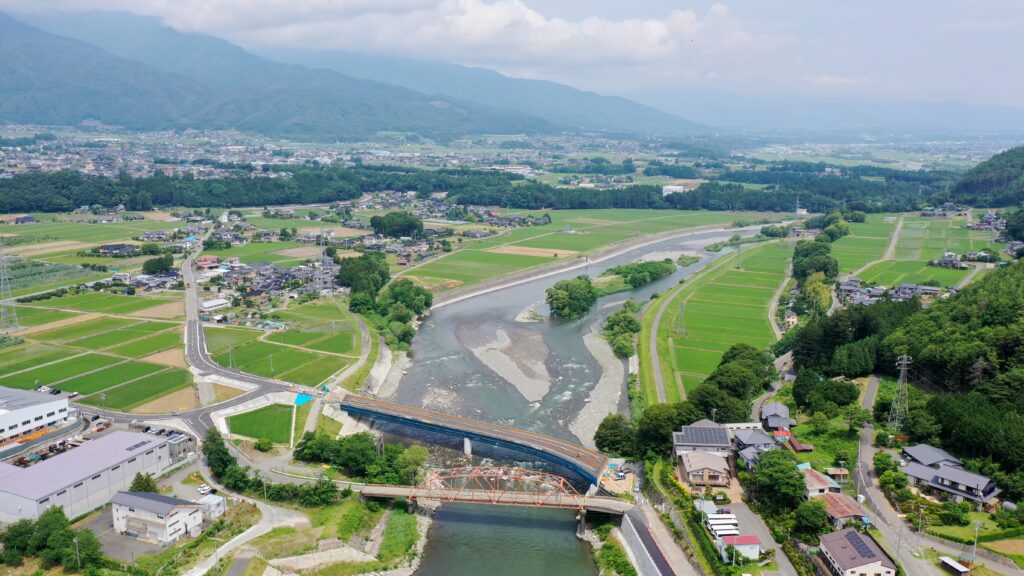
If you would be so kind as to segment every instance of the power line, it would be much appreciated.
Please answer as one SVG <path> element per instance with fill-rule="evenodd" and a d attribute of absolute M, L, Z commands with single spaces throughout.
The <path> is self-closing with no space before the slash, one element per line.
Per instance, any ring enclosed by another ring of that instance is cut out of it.
<path fill-rule="evenodd" d="M 0 332 L 7 334 L 18 330 L 20 327 L 18 322 L 16 310 L 12 302 L 13 297 L 11 291 L 10 280 L 7 262 L 7 257 L 3 250 L 2 238 L 0 241 Z"/>

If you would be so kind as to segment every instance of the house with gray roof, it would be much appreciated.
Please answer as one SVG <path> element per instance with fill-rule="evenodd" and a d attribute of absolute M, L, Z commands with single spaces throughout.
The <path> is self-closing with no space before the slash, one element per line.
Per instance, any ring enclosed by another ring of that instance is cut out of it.
<path fill-rule="evenodd" d="M 111 500 L 114 530 L 120 534 L 160 544 L 172 543 L 185 536 L 197 536 L 201 531 L 204 505 L 151 492 L 140 492 L 118 491 Z"/>
<path fill-rule="evenodd" d="M 770 402 L 763 405 L 761 409 L 761 419 L 762 423 L 767 430 L 788 429 L 794 424 L 790 417 L 789 407 L 783 403 L 777 402 Z"/>
<path fill-rule="evenodd" d="M 858 533 L 854 528 L 848 528 L 820 536 L 819 557 L 833 576 L 895 576 L 897 572 L 895 563 L 881 548 L 870 535 Z"/>
<path fill-rule="evenodd" d="M 677 460 L 677 464 L 680 474 L 680 478 L 686 479 L 689 475 L 689 471 L 684 460 L 685 456 L 692 453 L 703 453 L 715 456 L 726 463 L 729 471 L 733 465 L 732 443 L 727 429 L 723 426 L 708 420 L 701 420 L 690 425 L 681 427 L 680 431 L 673 433 L 673 453 Z M 700 461 L 706 463 L 707 457 Z M 692 461 L 690 467 L 694 467 Z"/>
<path fill-rule="evenodd" d="M 929 467 L 917 462 L 910 462 L 903 470 L 911 484 L 920 488 L 944 493 L 957 502 L 967 501 L 982 505 L 990 503 L 1001 491 L 994 480 L 986 476 L 972 472 L 958 466 L 941 463 L 936 467 Z"/>
<path fill-rule="evenodd" d="M 907 446 L 902 449 L 902 453 L 907 462 L 915 462 L 928 467 L 936 467 L 940 465 L 963 466 L 962 462 L 944 450 L 925 444 L 918 444 L 913 446 Z"/>

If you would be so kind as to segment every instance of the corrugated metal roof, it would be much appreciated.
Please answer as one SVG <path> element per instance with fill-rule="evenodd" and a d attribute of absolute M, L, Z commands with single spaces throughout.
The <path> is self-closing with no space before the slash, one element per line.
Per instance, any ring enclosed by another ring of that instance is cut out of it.
<path fill-rule="evenodd" d="M 63 401 L 66 405 L 66 398 L 38 392 L 10 388 L 4 387 L 0 387 L 0 415 L 5 414 L 6 412 L 48 403 Z"/>
<path fill-rule="evenodd" d="M 167 443 L 167 438 L 147 434 L 123 431 L 116 431 L 32 466 L 13 470 L 0 469 L 0 491 L 36 500 L 78 483 L 131 458 Z"/>
<path fill-rule="evenodd" d="M 168 514 L 176 507 L 182 506 L 197 507 L 202 506 L 200 504 L 155 493 L 149 492 L 138 492 L 120 491 L 114 495 L 111 501 L 113 503 L 131 507 L 159 514 Z"/>

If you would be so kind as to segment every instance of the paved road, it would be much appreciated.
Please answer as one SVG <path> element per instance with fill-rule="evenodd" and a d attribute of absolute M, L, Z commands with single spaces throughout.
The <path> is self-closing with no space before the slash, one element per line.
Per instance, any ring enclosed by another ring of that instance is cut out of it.
<path fill-rule="evenodd" d="M 898 558 L 909 576 L 922 576 L 940 574 L 941 570 L 928 562 L 913 555 L 920 543 L 922 547 L 932 548 L 943 554 L 956 558 L 965 552 L 969 552 L 970 547 L 935 538 L 927 534 L 923 534 L 919 537 L 892 506 L 881 491 L 871 471 L 873 467 L 873 458 L 877 450 L 873 445 L 874 429 L 869 423 L 861 432 L 858 456 L 858 471 L 864 479 L 862 494 L 870 505 L 867 509 L 873 523 L 882 533 L 891 549 L 899 545 Z M 867 384 L 861 405 L 869 411 L 873 407 L 880 380 L 878 376 L 873 376 Z M 990 559 L 982 560 L 1000 573 L 1018 576 L 1024 573 L 1007 559 L 1005 563 L 998 563 Z"/>
<path fill-rule="evenodd" d="M 754 534 L 760 539 L 763 549 L 773 549 L 775 553 L 775 561 L 781 574 L 788 576 L 797 576 L 797 571 L 791 562 L 773 538 L 770 530 L 762 518 L 751 510 L 747 504 L 740 502 L 735 502 L 725 506 L 736 515 L 741 534 Z"/>

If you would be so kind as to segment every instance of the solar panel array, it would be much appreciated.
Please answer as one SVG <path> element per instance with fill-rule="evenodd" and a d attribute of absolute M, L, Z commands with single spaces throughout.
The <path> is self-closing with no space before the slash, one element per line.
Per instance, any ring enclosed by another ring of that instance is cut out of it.
<path fill-rule="evenodd" d="M 701 445 L 728 445 L 730 444 L 726 428 L 716 427 L 683 426 L 676 441 L 682 440 L 682 443 Z"/>
<path fill-rule="evenodd" d="M 875 554 L 871 549 L 864 541 L 859 534 L 851 531 L 845 535 L 847 540 L 857 553 L 864 558 L 874 558 Z"/>

